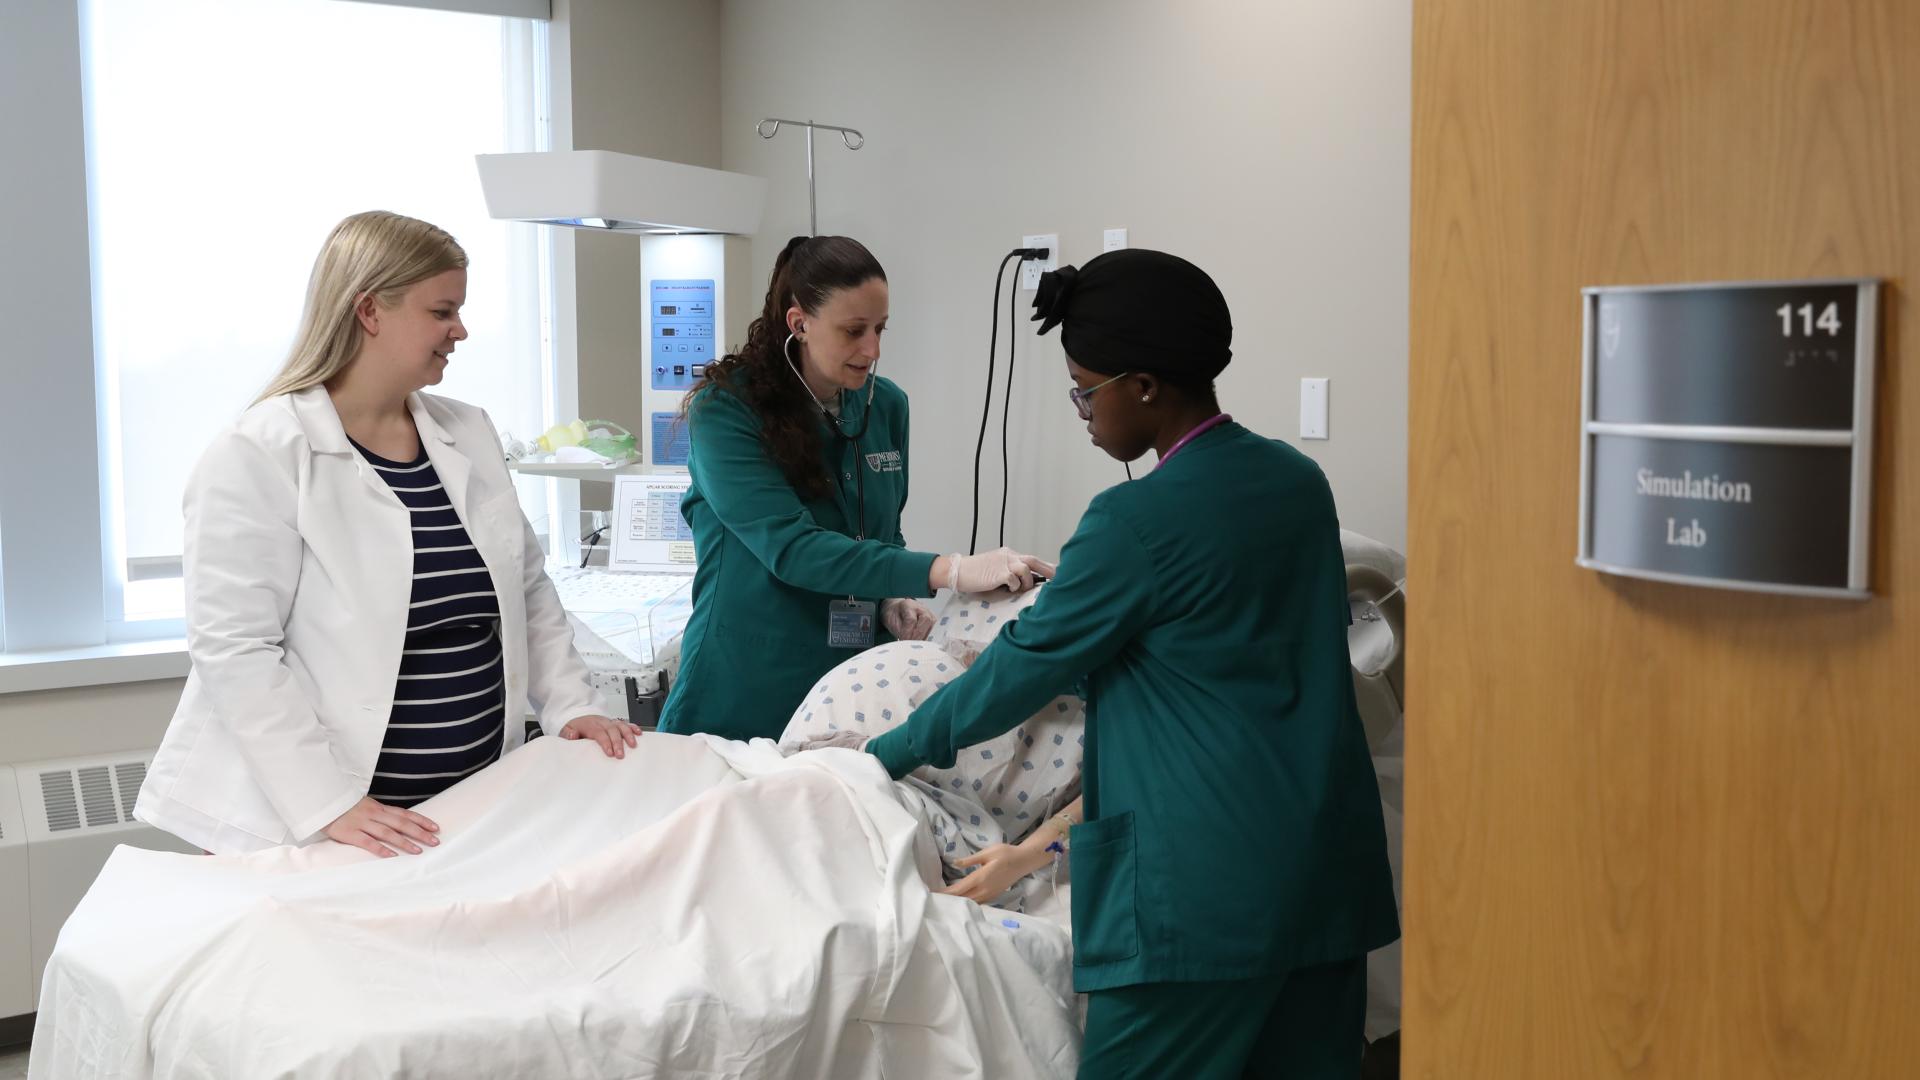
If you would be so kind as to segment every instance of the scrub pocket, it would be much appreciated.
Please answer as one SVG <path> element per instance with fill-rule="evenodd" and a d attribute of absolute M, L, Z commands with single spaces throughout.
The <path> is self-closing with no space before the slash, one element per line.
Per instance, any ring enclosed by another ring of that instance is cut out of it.
<path fill-rule="evenodd" d="M 1136 847 L 1132 810 L 1075 826 L 1070 835 L 1071 871 L 1073 886 L 1072 925 L 1076 966 L 1091 966 L 1131 959 L 1139 953 Z"/>

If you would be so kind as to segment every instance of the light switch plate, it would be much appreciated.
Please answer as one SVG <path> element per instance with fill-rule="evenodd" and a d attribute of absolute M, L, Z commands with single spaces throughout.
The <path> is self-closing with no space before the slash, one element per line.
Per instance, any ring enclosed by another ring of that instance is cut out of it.
<path fill-rule="evenodd" d="M 1328 418 L 1329 378 L 1302 378 L 1300 396 L 1300 437 L 1304 439 L 1323 440 L 1328 439 Z"/>

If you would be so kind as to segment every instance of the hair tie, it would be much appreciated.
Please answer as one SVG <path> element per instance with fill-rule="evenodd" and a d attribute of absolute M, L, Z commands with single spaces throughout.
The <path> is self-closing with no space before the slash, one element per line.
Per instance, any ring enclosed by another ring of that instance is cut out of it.
<path fill-rule="evenodd" d="M 776 270 L 786 266 L 800 247 L 812 237 L 804 235 L 791 237 L 776 258 L 775 264 Z"/>

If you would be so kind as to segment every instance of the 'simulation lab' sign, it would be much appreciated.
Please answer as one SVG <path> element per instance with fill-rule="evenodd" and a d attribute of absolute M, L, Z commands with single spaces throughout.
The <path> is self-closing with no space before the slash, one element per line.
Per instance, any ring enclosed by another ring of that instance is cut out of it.
<path fill-rule="evenodd" d="M 1585 317 L 1579 564 L 1595 570 L 1683 583 L 1812 595 L 1866 596 L 1871 485 L 1873 400 L 1878 282 L 1850 280 L 1584 289 Z"/>

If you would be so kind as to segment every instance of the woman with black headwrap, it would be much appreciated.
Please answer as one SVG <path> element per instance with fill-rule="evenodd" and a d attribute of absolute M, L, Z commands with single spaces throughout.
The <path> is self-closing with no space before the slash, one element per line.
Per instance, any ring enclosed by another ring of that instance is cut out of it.
<path fill-rule="evenodd" d="M 1082 1077 L 1356 1077 L 1364 1047 L 1365 955 L 1399 934 L 1380 803 L 1349 674 L 1345 573 L 1332 494 L 1318 466 L 1288 445 L 1256 435 L 1220 412 L 1212 382 L 1230 360 L 1231 321 L 1223 296 L 1205 272 L 1171 255 L 1134 248 L 1045 275 L 1035 305 L 1042 332 L 1061 326 L 1075 407 L 1097 446 L 1124 462 L 1157 451 L 1155 471 L 1096 496 L 1064 551 L 1057 578 L 963 676 L 928 699 L 903 725 L 866 744 L 896 778 L 923 764 L 950 767 L 961 749 L 1001 733 L 1083 677 L 1088 701 L 1083 787 L 1086 821 L 1071 830 L 1076 989 L 1090 994 Z"/>

